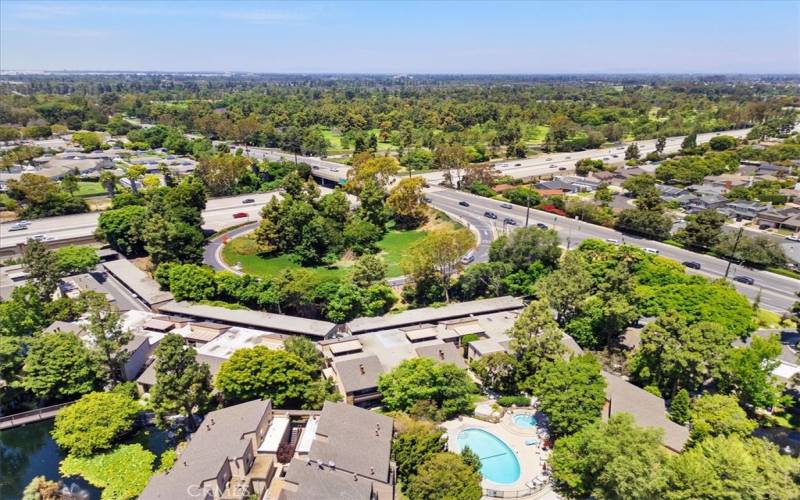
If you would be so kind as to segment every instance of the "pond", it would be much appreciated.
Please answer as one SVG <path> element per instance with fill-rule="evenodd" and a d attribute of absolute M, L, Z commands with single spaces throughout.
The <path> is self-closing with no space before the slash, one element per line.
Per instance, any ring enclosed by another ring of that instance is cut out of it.
<path fill-rule="evenodd" d="M 42 475 L 49 480 L 57 481 L 63 478 L 59 473 L 59 463 L 67 454 L 57 446 L 50 435 L 55 420 L 48 420 L 8 430 L 0 431 L 0 500 L 19 500 L 24 489 L 34 477 Z M 168 447 L 168 438 L 166 432 L 151 429 L 147 431 L 140 431 L 128 441 L 137 441 L 158 456 Z M 65 485 L 73 490 L 85 491 L 87 499 L 94 500 L 99 499 L 101 490 L 92 486 L 79 477 L 68 477 L 63 479 Z"/>

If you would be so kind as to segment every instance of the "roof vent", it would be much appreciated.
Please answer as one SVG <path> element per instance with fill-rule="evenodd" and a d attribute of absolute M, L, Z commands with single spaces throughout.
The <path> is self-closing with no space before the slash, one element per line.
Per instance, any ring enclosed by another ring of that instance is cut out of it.
<path fill-rule="evenodd" d="M 353 479 L 354 481 L 358 481 L 358 476 L 355 474 L 353 474 Z"/>
<path fill-rule="evenodd" d="M 376 474 L 375 473 L 374 467 L 370 467 L 370 474 L 372 475 Z"/>
<path fill-rule="evenodd" d="M 331 461 L 328 462 L 329 467 L 333 469 L 335 469 L 335 462 L 331 460 Z"/>
<path fill-rule="evenodd" d="M 365 374 L 365 369 L 363 364 L 359 364 L 360 373 L 363 375 Z"/>
<path fill-rule="evenodd" d="M 439 352 L 439 356 L 441 360 L 443 360 L 445 359 L 445 355 L 443 351 L 443 350 L 440 349 L 438 352 Z"/>

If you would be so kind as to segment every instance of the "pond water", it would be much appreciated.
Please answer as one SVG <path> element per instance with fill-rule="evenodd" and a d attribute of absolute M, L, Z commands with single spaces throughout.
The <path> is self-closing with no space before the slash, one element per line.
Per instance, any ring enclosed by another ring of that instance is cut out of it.
<path fill-rule="evenodd" d="M 34 477 L 42 475 L 49 480 L 57 481 L 63 479 L 65 485 L 74 491 L 78 489 L 86 493 L 86 498 L 92 500 L 100 499 L 101 490 L 92 486 L 80 477 L 70 477 L 62 478 L 58 471 L 60 462 L 67 454 L 57 446 L 50 435 L 55 420 L 47 420 L 8 430 L 0 431 L 0 500 L 19 500 L 24 489 Z M 128 441 L 138 442 L 158 456 L 168 447 L 167 433 L 150 428 L 149 432 L 140 431 Z"/>

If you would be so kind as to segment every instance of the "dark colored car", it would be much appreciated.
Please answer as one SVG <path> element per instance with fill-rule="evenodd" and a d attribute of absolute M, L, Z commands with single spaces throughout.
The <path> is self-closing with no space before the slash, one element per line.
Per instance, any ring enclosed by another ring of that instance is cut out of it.
<path fill-rule="evenodd" d="M 511 218 L 505 218 L 504 220 L 504 224 L 515 226 L 517 225 L 517 221 Z"/>
<path fill-rule="evenodd" d="M 697 262 L 693 261 L 684 261 L 682 264 L 686 267 L 693 269 L 697 269 L 697 270 L 701 269 L 701 264 Z"/>
<path fill-rule="evenodd" d="M 490 211 L 486 211 L 484 214 L 485 217 L 492 219 L 496 219 L 498 218 L 496 214 L 495 213 Z"/>
<path fill-rule="evenodd" d="M 238 212 L 233 214 L 233 218 L 237 219 L 240 218 L 244 218 L 248 217 L 248 213 L 244 212 Z"/>
<path fill-rule="evenodd" d="M 512 205 L 508 203 L 504 203 L 500 205 L 502 207 L 500 208 L 509 209 L 513 209 L 513 205 Z"/>
<path fill-rule="evenodd" d="M 733 280 L 738 282 L 750 285 L 754 285 L 754 279 L 750 277 L 746 276 L 734 276 Z"/>
<path fill-rule="evenodd" d="M 243 200 L 242 201 L 243 204 L 248 204 L 255 203 L 255 200 L 251 198 L 248 198 Z"/>
<path fill-rule="evenodd" d="M 460 200 L 459 205 L 466 207 L 468 207 L 471 205 L 466 201 L 461 201 Z"/>
<path fill-rule="evenodd" d="M 550 228 L 549 227 L 547 224 L 541 223 L 537 223 L 536 225 L 538 228 L 546 230 Z"/>
<path fill-rule="evenodd" d="M 559 167 L 558 170 L 560 171 L 564 171 L 568 169 L 565 167 Z"/>

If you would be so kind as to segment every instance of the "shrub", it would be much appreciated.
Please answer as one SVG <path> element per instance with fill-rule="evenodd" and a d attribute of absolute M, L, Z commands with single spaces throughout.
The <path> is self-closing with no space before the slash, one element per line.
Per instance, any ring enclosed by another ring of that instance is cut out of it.
<path fill-rule="evenodd" d="M 497 402 L 500 406 L 507 407 L 514 405 L 522 407 L 530 406 L 531 401 L 530 397 L 524 396 L 504 396 L 497 399 Z"/>
<path fill-rule="evenodd" d="M 91 484 L 103 489 L 101 500 L 125 500 L 135 498 L 143 491 L 153 472 L 153 464 L 155 460 L 155 455 L 138 444 L 122 445 L 112 451 L 95 455 L 85 458 L 69 455 L 61 462 L 60 471 L 64 476 L 73 476 L 80 475 Z"/>
<path fill-rule="evenodd" d="M 138 404 L 126 395 L 112 392 L 94 392 L 84 396 L 72 405 L 64 409 L 56 416 L 55 424 L 52 434 L 55 441 L 62 447 L 79 456 L 89 455 L 101 450 L 109 449 L 119 436 L 130 430 L 133 425 L 139 410 Z"/>

